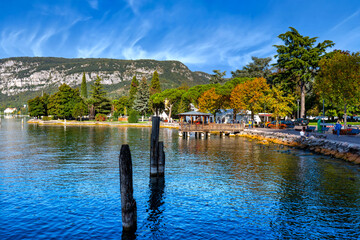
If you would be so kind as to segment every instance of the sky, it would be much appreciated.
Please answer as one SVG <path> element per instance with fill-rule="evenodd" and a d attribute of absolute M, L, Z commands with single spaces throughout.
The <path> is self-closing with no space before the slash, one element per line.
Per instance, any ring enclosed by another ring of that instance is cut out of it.
<path fill-rule="evenodd" d="M 360 52 L 360 0 L 259 0 L 255 1 L 235 0 L 116 0 L 0 0 L 1 13 L 0 18 L 0 58 L 25 56 L 79 58 L 151 59 L 160 60 L 177 60 L 183 62 L 193 71 L 203 71 L 209 73 L 216 69 L 227 72 L 227 76 L 231 76 L 230 72 L 240 69 L 251 61 L 251 56 L 273 58 L 276 53 L 275 44 L 284 44 L 277 36 L 288 31 L 290 26 L 298 30 L 301 35 L 312 37 L 318 37 L 318 41 L 331 40 L 335 43 L 334 49 L 348 50 L 352 52 Z"/>

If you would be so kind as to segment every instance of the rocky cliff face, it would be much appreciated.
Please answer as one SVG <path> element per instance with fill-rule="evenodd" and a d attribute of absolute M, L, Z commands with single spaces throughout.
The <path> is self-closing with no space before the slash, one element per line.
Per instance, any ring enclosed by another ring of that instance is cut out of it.
<path fill-rule="evenodd" d="M 86 76 L 88 82 L 94 81 L 98 75 L 103 79 L 102 83 L 106 85 L 116 84 L 122 82 L 130 82 L 135 74 L 139 81 L 143 76 L 150 80 L 154 71 L 158 71 L 160 79 L 166 79 L 166 81 L 171 87 L 178 86 L 185 82 L 190 86 L 207 83 L 210 78 L 209 74 L 201 72 L 191 72 L 183 63 L 176 61 L 135 60 L 97 59 L 75 59 L 53 58 L 35 58 L 22 57 L 20 58 L 14 58 L 0 59 L 0 92 L 5 95 L 15 95 L 22 92 L 33 91 L 37 91 L 47 87 L 59 86 L 64 83 L 74 86 L 81 84 L 83 72 L 85 72 Z"/>

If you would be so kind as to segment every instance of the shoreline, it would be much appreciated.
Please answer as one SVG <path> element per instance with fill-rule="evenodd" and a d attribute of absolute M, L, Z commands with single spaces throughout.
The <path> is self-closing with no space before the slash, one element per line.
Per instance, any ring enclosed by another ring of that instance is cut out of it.
<path fill-rule="evenodd" d="M 359 143 L 347 142 L 346 140 L 340 141 L 340 139 L 328 139 L 329 134 L 315 134 L 303 139 L 297 134 L 291 132 L 281 131 L 275 131 L 259 129 L 245 129 L 239 133 L 229 135 L 232 137 L 244 137 L 256 140 L 261 144 L 266 144 L 273 143 L 301 149 L 307 150 L 327 156 L 331 156 L 340 159 L 356 164 L 360 164 L 360 138 Z M 151 122 L 141 123 L 133 123 L 99 122 L 89 122 L 71 121 L 55 120 L 45 121 L 38 119 L 31 119 L 27 122 L 30 124 L 46 125 L 77 126 L 90 126 L 125 127 L 150 127 L 152 126 Z M 161 122 L 160 128 L 164 128 L 179 129 L 179 125 L 176 123 L 165 123 Z"/>
<path fill-rule="evenodd" d="M 44 121 L 40 119 L 31 119 L 26 122 L 30 124 L 46 125 L 51 126 L 51 125 L 72 126 L 100 126 L 121 127 L 149 127 L 153 126 L 151 122 L 139 123 L 126 123 L 110 122 L 86 121 L 78 121 L 74 120 L 68 121 L 58 120 L 54 120 Z M 174 123 L 164 123 L 160 122 L 160 128 L 172 128 L 177 129 L 179 128 L 178 124 Z"/>
<path fill-rule="evenodd" d="M 306 138 L 302 138 L 298 135 L 290 133 L 282 132 L 263 131 L 255 129 L 256 130 L 245 130 L 237 134 L 232 135 L 237 136 L 258 140 L 260 144 L 265 144 L 274 143 L 297 148 L 307 150 L 327 156 L 329 156 L 344 160 L 356 164 L 360 164 L 360 143 L 351 143 L 344 141 L 339 141 L 332 139 L 327 139 L 327 136 L 325 134 L 315 135 L 310 136 Z"/>

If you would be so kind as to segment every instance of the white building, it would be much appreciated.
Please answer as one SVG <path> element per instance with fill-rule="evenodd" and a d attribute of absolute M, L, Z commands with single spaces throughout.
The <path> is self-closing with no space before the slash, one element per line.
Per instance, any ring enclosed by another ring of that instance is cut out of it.
<path fill-rule="evenodd" d="M 4 111 L 5 116 L 7 114 L 13 114 L 18 110 L 15 108 L 6 108 Z"/>
<path fill-rule="evenodd" d="M 233 113 L 233 109 L 226 110 L 222 110 L 221 108 L 220 112 L 217 112 L 216 115 L 216 122 L 226 123 L 230 123 L 233 119 L 234 121 Z M 247 111 L 242 111 L 236 115 L 235 121 L 241 122 L 242 121 L 246 123 L 251 119 L 251 111 L 245 110 Z M 254 120 L 258 125 L 261 121 L 259 115 L 254 115 Z"/>

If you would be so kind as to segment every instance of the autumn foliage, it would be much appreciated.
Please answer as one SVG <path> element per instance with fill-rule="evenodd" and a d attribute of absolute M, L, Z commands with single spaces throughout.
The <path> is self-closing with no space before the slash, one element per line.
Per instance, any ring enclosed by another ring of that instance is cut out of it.
<path fill-rule="evenodd" d="M 202 112 L 209 112 L 213 114 L 215 114 L 215 112 L 221 108 L 222 96 L 216 93 L 216 92 L 215 88 L 211 88 L 211 89 L 204 92 L 198 100 L 200 109 L 198 109 Z"/>
<path fill-rule="evenodd" d="M 250 110 L 252 113 L 252 119 L 254 115 L 263 109 L 266 94 L 270 89 L 267 83 L 265 78 L 256 78 L 252 80 L 249 80 L 236 86 L 232 92 L 230 99 L 232 108 L 237 111 L 244 110 Z"/>

